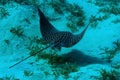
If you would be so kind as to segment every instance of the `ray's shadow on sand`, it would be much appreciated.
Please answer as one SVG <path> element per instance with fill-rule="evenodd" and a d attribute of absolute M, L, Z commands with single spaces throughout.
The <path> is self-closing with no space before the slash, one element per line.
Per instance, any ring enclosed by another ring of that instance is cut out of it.
<path fill-rule="evenodd" d="M 67 53 L 67 54 L 62 55 L 62 58 L 64 62 L 67 62 L 73 64 L 74 63 L 80 66 L 85 66 L 91 64 L 107 64 L 107 62 L 99 58 L 94 57 L 87 55 L 81 51 L 79 50 L 72 50 L 72 51 Z"/>

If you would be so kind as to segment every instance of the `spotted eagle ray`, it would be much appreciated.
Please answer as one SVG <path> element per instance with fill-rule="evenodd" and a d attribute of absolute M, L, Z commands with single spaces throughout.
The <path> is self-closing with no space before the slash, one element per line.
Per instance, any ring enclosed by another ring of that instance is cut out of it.
<path fill-rule="evenodd" d="M 55 28 L 48 20 L 39 8 L 38 9 L 38 13 L 40 18 L 39 22 L 40 20 L 40 29 L 42 36 L 43 39 L 50 44 L 52 44 L 42 49 L 35 53 L 33 53 L 33 54 L 28 56 L 22 60 L 16 63 L 9 67 L 10 68 L 11 68 L 17 65 L 31 57 L 37 54 L 38 54 L 44 50 L 50 47 L 55 48 L 59 50 L 61 50 L 62 47 L 71 47 L 78 43 L 83 37 L 90 23 L 88 24 L 84 30 L 80 33 L 76 35 L 75 35 L 70 32 L 64 31 L 60 31 Z"/>
<path fill-rule="evenodd" d="M 39 8 L 38 7 L 38 12 L 40 19 L 40 29 L 43 39 L 47 42 L 54 45 L 53 46 L 52 48 L 57 48 L 55 49 L 61 50 L 62 47 L 71 47 L 78 43 L 83 37 L 87 29 L 89 24 L 88 24 L 84 30 L 80 33 L 76 35 L 72 34 L 71 32 L 63 31 L 58 31 L 48 20 Z"/>

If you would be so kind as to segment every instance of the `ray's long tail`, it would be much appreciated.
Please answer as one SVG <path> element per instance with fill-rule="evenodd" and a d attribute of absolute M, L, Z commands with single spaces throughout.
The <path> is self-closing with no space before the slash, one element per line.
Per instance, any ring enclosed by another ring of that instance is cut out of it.
<path fill-rule="evenodd" d="M 52 46 L 50 45 L 48 46 L 47 46 L 44 48 L 35 53 L 31 55 L 30 55 L 22 60 L 16 63 L 9 67 L 10 68 L 14 67 L 15 66 L 28 59 L 33 56 L 37 55 L 38 54 L 44 50 Z"/>

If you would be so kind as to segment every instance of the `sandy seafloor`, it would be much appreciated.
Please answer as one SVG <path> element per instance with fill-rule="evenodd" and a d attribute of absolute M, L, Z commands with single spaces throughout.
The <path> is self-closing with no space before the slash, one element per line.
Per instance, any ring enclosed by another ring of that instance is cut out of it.
<path fill-rule="evenodd" d="M 32 37 L 36 36 L 41 37 L 41 33 L 39 27 L 39 17 L 37 11 L 35 11 L 33 6 L 29 5 L 27 5 L 19 4 L 13 1 L 13 2 L 5 4 L 5 5 L 0 4 L 0 8 L 3 8 L 7 10 L 9 14 L 5 17 L 1 17 L 0 20 L 0 80 L 120 80 L 120 12 L 119 10 L 119 14 L 116 15 L 108 12 L 109 18 L 105 19 L 106 20 L 99 21 L 98 25 L 95 28 L 90 25 L 85 34 L 82 40 L 74 46 L 69 48 L 62 48 L 62 50 L 57 52 L 59 54 L 63 54 L 68 53 L 72 50 L 74 49 L 74 50 L 78 51 L 78 54 L 74 53 L 73 56 L 75 56 L 73 60 L 77 58 L 79 66 L 80 64 L 78 71 L 72 72 L 69 73 L 66 78 L 63 74 L 60 73 L 55 75 L 55 74 L 51 66 L 48 62 L 47 60 L 41 59 L 39 61 L 35 62 L 35 57 L 33 57 L 17 65 L 12 68 L 9 68 L 10 66 L 19 61 L 25 57 L 29 55 L 30 51 L 25 47 L 28 46 L 32 46 L 32 44 L 26 37 Z M 106 13 L 103 13 L 98 11 L 101 7 L 97 6 L 94 4 L 94 0 L 88 0 L 92 2 L 89 2 L 86 0 L 69 0 L 70 3 L 76 3 L 80 6 L 82 6 L 84 11 L 87 18 L 84 26 L 86 26 L 88 22 L 90 15 L 96 15 L 98 16 Z M 64 16 L 68 14 L 61 15 L 55 14 L 51 15 L 52 13 L 49 15 L 51 9 L 48 5 L 45 9 L 47 8 L 49 9 L 45 10 L 48 16 L 57 16 L 61 18 L 60 20 L 54 21 L 50 21 L 58 30 L 65 31 L 70 31 L 70 30 L 66 25 L 67 20 Z M 26 36 L 19 37 L 9 31 L 13 27 L 18 27 L 16 26 L 21 26 L 24 30 L 24 35 Z M 118 40 L 118 48 L 117 50 L 112 57 L 110 62 L 105 61 L 106 55 L 112 54 L 112 52 L 105 52 L 105 48 L 106 49 L 110 51 L 114 51 L 114 47 L 115 49 L 116 47 L 113 43 L 113 42 L 117 42 Z M 81 32 L 84 28 L 85 27 L 81 27 L 75 34 Z M 118 19 L 118 23 L 114 23 L 111 21 Z M 118 2 L 119 5 L 114 5 L 119 7 L 120 10 L 120 3 Z M 78 55 L 82 50 L 83 54 Z M 25 21 L 25 19 L 27 19 L 30 21 Z M 58 71 L 59 73 L 59 69 L 54 69 Z M 85 63 L 86 65 L 80 66 Z M 104 70 L 102 75 L 101 71 Z M 0 11 L 0 15 L 2 16 L 2 14 Z M 106 79 L 102 78 L 106 76 Z M 28 75 L 25 71 L 27 72 L 28 70 Z M 101 53 L 105 53 L 106 54 L 101 54 Z M 100 0 L 101 2 L 104 0 Z M 33 63 L 32 65 L 29 63 Z M 88 62 L 90 61 L 91 63 Z"/>

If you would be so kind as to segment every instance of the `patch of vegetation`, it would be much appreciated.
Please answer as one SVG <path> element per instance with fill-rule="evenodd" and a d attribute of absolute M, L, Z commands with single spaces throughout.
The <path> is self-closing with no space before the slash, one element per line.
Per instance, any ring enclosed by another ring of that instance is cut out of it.
<path fill-rule="evenodd" d="M 10 77 L 7 76 L 5 77 L 0 78 L 0 80 L 21 80 L 17 78 L 16 78 L 13 76 L 8 76 Z"/>
<path fill-rule="evenodd" d="M 97 0 L 94 2 L 95 5 L 100 7 L 105 6 L 106 2 L 104 1 L 105 2 Z"/>
<path fill-rule="evenodd" d="M 2 19 L 7 17 L 8 15 L 9 17 L 9 12 L 7 11 L 8 10 L 3 7 L 0 7 L 0 18 L 2 18 Z"/>
<path fill-rule="evenodd" d="M 39 61 L 41 59 L 47 59 L 49 61 L 47 62 L 51 64 L 55 62 L 54 60 L 59 59 L 61 57 L 59 56 L 58 56 L 56 51 L 54 50 L 49 50 L 49 52 L 44 51 L 38 52 L 40 53 L 36 55 L 36 61 Z M 36 46 L 32 48 L 30 52 L 30 55 L 32 55 L 37 52 L 44 48 L 45 47 L 42 47 Z"/>
<path fill-rule="evenodd" d="M 28 37 L 28 42 L 26 44 L 26 48 L 32 52 L 29 54 L 33 54 L 33 53 L 38 51 L 42 49 L 43 48 L 49 44 L 44 40 L 41 38 L 37 36 L 33 36 L 35 37 Z"/>
<path fill-rule="evenodd" d="M 33 36 L 35 37 L 29 37 L 29 40 L 33 43 L 45 45 L 49 44 L 46 42 L 46 41 L 41 38 L 37 36 Z"/>
<path fill-rule="evenodd" d="M 106 48 L 103 49 L 105 52 L 101 54 L 105 54 L 106 57 L 102 58 L 104 59 L 111 63 L 112 59 L 115 55 L 116 54 L 114 50 L 112 49 Z"/>
<path fill-rule="evenodd" d="M 105 51 L 101 54 L 103 54 L 107 56 L 105 57 L 103 58 L 109 62 L 113 61 L 112 60 L 112 58 L 114 58 L 114 56 L 118 53 L 116 52 L 120 51 L 120 41 L 118 40 L 117 40 L 113 42 L 113 46 L 114 45 L 112 49 L 106 48 L 100 49 Z"/>
<path fill-rule="evenodd" d="M 118 51 L 120 51 L 120 40 L 117 40 L 113 42 L 115 50 Z"/>
<path fill-rule="evenodd" d="M 19 37 L 23 36 L 24 34 L 24 29 L 20 26 L 15 26 L 17 27 L 12 27 L 10 30 L 11 33 Z"/>
<path fill-rule="evenodd" d="M 79 28 L 85 25 L 84 21 L 85 23 L 85 17 L 84 12 L 82 8 L 83 7 L 78 6 L 80 5 L 74 4 L 69 4 L 67 8 L 66 7 L 66 11 L 67 11 L 71 14 L 66 17 L 66 18 L 69 22 L 69 24 L 74 24 L 74 28 L 68 25 L 68 24 L 67 22 L 67 27 L 68 27 L 73 31 L 76 30 L 77 32 L 77 28 Z M 73 30 L 73 29 L 74 29 L 75 30 Z"/>
<path fill-rule="evenodd" d="M 107 13 L 111 14 L 118 15 L 120 14 L 120 7 L 116 6 L 107 6 L 109 7 L 104 7 L 98 10 L 101 12 Z"/>
<path fill-rule="evenodd" d="M 116 19 L 111 22 L 115 24 L 120 23 L 120 19 Z"/>
<path fill-rule="evenodd" d="M 80 17 L 82 18 L 78 18 L 77 22 L 76 20 L 76 24 L 78 27 L 82 27 L 86 24 L 84 23 L 85 17 Z"/>
<path fill-rule="evenodd" d="M 96 0 L 95 5 L 99 6 L 100 7 L 99 12 L 107 13 L 111 14 L 118 15 L 120 14 L 120 10 L 119 3 L 115 1 L 107 0 L 109 1 L 102 2 L 98 0 L 99 1 Z"/>
<path fill-rule="evenodd" d="M 75 24 L 71 23 L 68 23 L 66 24 L 69 29 L 73 32 L 79 31 L 78 30 Z"/>
<path fill-rule="evenodd" d="M 19 4 L 32 5 L 37 5 L 38 1 L 39 0 L 11 0 Z"/>
<path fill-rule="evenodd" d="M 91 22 L 91 26 L 95 28 L 96 28 L 97 24 L 98 26 L 98 21 L 96 17 L 96 16 L 91 15 L 89 23 L 90 22 Z"/>
<path fill-rule="evenodd" d="M 108 71 L 104 70 L 106 69 L 102 69 L 100 70 L 101 78 L 100 80 L 118 80 L 118 72 L 114 70 Z"/>
<path fill-rule="evenodd" d="M 80 30 L 78 29 L 82 27 L 86 24 L 84 22 L 85 18 L 86 17 L 78 17 L 78 18 L 72 15 L 70 15 L 65 18 L 69 21 L 66 23 L 66 25 L 72 32 L 76 32 Z"/>
<path fill-rule="evenodd" d="M 92 3 L 96 5 L 96 6 L 103 7 L 111 5 L 116 5 L 117 7 L 119 3 L 117 1 L 113 0 L 109 0 L 101 1 L 97 0 L 93 1 L 94 0 L 89 0 L 86 2 L 91 3 Z"/>
<path fill-rule="evenodd" d="M 112 64 L 111 63 L 111 67 L 116 69 L 120 69 L 120 64 L 116 63 Z"/>
<path fill-rule="evenodd" d="M 69 4 L 66 9 L 66 11 L 70 12 L 71 14 L 72 15 L 78 17 L 83 17 L 84 16 L 84 12 L 82 7 L 81 7 L 77 4 Z"/>
<path fill-rule="evenodd" d="M 56 1 L 52 1 L 48 4 L 53 7 L 54 11 L 58 13 L 59 14 L 63 14 L 64 13 L 64 9 L 65 9 L 67 4 L 66 0 L 54 0 Z"/>
<path fill-rule="evenodd" d="M 40 53 L 37 51 L 39 51 L 44 47 L 42 47 L 38 45 L 36 46 L 31 47 L 30 54 L 31 55 L 35 55 L 33 54 L 37 52 Z M 40 58 L 38 60 L 36 57 L 36 61 L 38 61 Z M 35 56 L 39 57 L 38 56 L 39 54 Z M 43 51 L 40 52 L 43 53 Z"/>
<path fill-rule="evenodd" d="M 88 0 L 88 3 L 95 4 L 95 5 L 100 7 L 99 12 L 107 13 L 111 14 L 118 15 L 120 14 L 120 10 L 119 1 L 113 0 L 109 0 L 101 1 L 97 0 L 93 1 L 94 0 Z"/>
<path fill-rule="evenodd" d="M 34 73 L 32 71 L 24 70 L 24 75 L 28 77 L 33 75 Z"/>
<path fill-rule="evenodd" d="M 23 21 L 27 22 L 25 23 L 31 24 L 30 20 L 28 18 L 24 18 Z"/>
<path fill-rule="evenodd" d="M 15 2 L 19 4 L 32 5 L 36 5 L 38 2 L 38 0 L 0 0 L 0 4 L 4 5 L 10 2 Z"/>
<path fill-rule="evenodd" d="M 48 63 L 50 63 L 52 65 L 56 64 L 59 63 L 57 64 L 64 63 L 65 63 L 64 60 L 61 55 L 58 55 L 57 51 L 55 51 L 51 50 L 50 53 L 45 52 L 47 53 L 44 52 L 45 55 L 41 55 L 42 58 L 47 59 L 48 59 Z"/>
<path fill-rule="evenodd" d="M 63 10 L 60 5 L 61 5 L 61 4 L 55 1 L 56 2 L 54 2 L 50 5 L 54 8 L 54 12 L 55 11 L 59 14 L 63 14 Z"/>
<path fill-rule="evenodd" d="M 4 41 L 8 46 L 10 43 L 11 42 L 7 39 L 5 39 Z"/>
<path fill-rule="evenodd" d="M 107 14 L 106 14 L 102 16 L 98 16 L 98 17 L 93 15 L 92 14 L 90 18 L 91 26 L 95 28 L 96 28 L 96 27 L 100 21 L 102 21 L 108 19 L 110 16 Z"/>
<path fill-rule="evenodd" d="M 91 0 L 87 0 L 87 2 L 91 4 L 95 4 L 95 5 L 100 7 L 105 6 L 106 3 L 104 2 L 106 1 L 102 2 L 104 1 L 94 0 L 95 1 Z"/>
<path fill-rule="evenodd" d="M 63 75 L 65 78 L 68 78 L 70 73 L 75 72 L 79 71 L 78 70 L 78 66 L 74 64 L 66 63 L 65 64 L 53 65 L 52 66 L 53 71 L 55 76 Z"/>
<path fill-rule="evenodd" d="M 29 0 L 14 0 L 12 1 L 16 2 L 20 4 L 23 4 L 28 3 Z"/>

